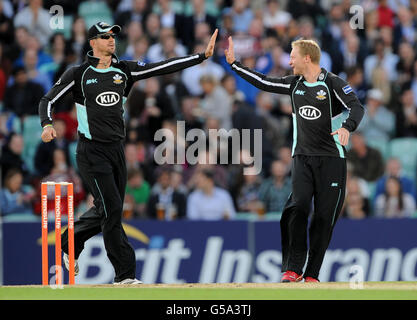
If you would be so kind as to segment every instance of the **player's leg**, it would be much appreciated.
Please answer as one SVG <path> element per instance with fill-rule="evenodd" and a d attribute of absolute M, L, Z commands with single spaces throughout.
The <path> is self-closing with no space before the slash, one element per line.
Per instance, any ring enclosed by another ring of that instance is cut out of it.
<path fill-rule="evenodd" d="M 310 211 L 313 192 L 313 179 L 311 171 L 309 167 L 309 158 L 304 156 L 297 156 L 293 158 L 292 169 L 292 192 L 283 211 L 280 223 L 281 228 L 282 246 L 283 259 L 282 264 L 283 264 L 282 271 L 293 271 L 298 274 L 302 274 L 302 270 L 305 263 L 307 252 L 307 234 L 308 216 Z"/>
<path fill-rule="evenodd" d="M 77 260 L 79 256 L 84 248 L 84 245 L 87 240 L 101 232 L 101 218 L 98 216 L 96 207 L 92 207 L 79 218 L 79 220 L 74 223 L 74 256 Z M 62 250 L 66 253 L 68 253 L 68 233 L 67 228 L 61 237 L 61 244 Z"/>
<path fill-rule="evenodd" d="M 121 143 L 114 158 L 115 165 L 113 169 L 114 176 L 114 180 L 121 200 L 122 206 L 124 201 L 125 194 L 127 181 L 127 172 L 125 155 L 124 151 L 124 147 Z M 128 278 L 133 279 L 135 278 L 136 268 L 136 260 L 134 250 L 130 244 L 127 237 L 120 220 L 121 246 L 120 250 L 125 256 L 124 267 L 129 275 Z M 115 282 L 117 282 L 126 279 L 126 277 L 122 275 L 118 276 L 116 273 Z"/>
<path fill-rule="evenodd" d="M 74 256 L 77 260 L 79 256 L 84 248 L 84 245 L 87 240 L 101 232 L 101 221 L 104 215 L 103 205 L 97 189 L 94 182 L 94 177 L 91 171 L 91 163 L 86 153 L 88 151 L 88 147 L 85 142 L 79 141 L 77 148 L 77 153 L 76 157 L 79 174 L 87 189 L 93 196 L 94 200 L 94 206 L 89 209 L 83 214 L 80 217 L 74 224 Z M 64 252 L 68 254 L 68 234 L 66 229 L 61 238 L 61 245 Z M 104 159 L 100 162 L 103 163 Z"/>
<path fill-rule="evenodd" d="M 309 241 L 310 247 L 308 261 L 304 276 L 318 279 L 319 273 L 324 257 L 326 251 L 330 242 L 333 230 L 343 205 L 345 195 L 346 173 L 346 163 L 345 159 L 330 157 L 321 157 L 320 164 L 315 171 L 315 181 L 316 181 L 314 197 L 314 213 L 312 217 L 309 232 Z"/>
<path fill-rule="evenodd" d="M 135 271 L 136 267 L 135 254 L 133 248 L 127 243 L 127 239 L 122 227 L 122 219 L 123 203 L 113 174 L 107 174 L 103 175 L 95 175 L 97 189 L 98 189 L 104 205 L 105 217 L 102 221 L 102 232 L 107 255 L 115 270 L 115 282 L 119 282 L 128 278 L 135 278 Z"/>

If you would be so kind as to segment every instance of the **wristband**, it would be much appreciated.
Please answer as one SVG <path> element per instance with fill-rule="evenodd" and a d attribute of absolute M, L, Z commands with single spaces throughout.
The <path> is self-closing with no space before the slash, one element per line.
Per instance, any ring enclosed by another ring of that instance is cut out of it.
<path fill-rule="evenodd" d="M 45 129 L 45 128 L 50 126 L 50 127 L 54 126 L 52 124 L 48 124 L 44 126 L 43 129 Z"/>

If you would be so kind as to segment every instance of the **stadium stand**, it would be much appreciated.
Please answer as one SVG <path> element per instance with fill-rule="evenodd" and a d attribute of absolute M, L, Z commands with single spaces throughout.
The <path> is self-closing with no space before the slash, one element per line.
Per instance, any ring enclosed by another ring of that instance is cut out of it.
<path fill-rule="evenodd" d="M 16 16 L 27 7 L 25 1 L 2 0 L 0 7 L 1 28 L 0 35 L 0 146 L 5 148 L 12 133 L 23 135 L 24 148 L 21 156 L 31 176 L 25 180 L 26 187 L 35 188 L 45 176 L 41 176 L 34 167 L 34 156 L 40 140 L 41 128 L 36 106 L 27 106 L 30 114 L 20 114 L 9 108 L 10 96 L 6 97 L 8 89 L 16 83 L 12 71 L 21 66 L 25 50 L 36 50 L 38 54 L 37 72 L 50 78 L 51 83 L 55 83 L 67 68 L 82 63 L 89 46 L 85 35 L 88 28 L 98 21 L 121 24 L 123 29 L 116 41 L 119 57 L 130 57 L 143 63 L 151 61 L 150 52 L 159 57 L 168 58 L 184 51 L 189 54 L 206 43 L 215 26 L 220 29 L 215 53 L 210 63 L 225 76 L 216 84 L 232 104 L 231 113 L 227 115 L 232 127 L 239 130 L 260 128 L 273 134 L 274 142 L 263 136 L 263 161 L 260 183 L 271 177 L 269 166 L 276 158 L 286 162 L 287 174 L 290 178 L 289 163 L 281 150 L 292 146 L 291 108 L 283 96 L 273 95 L 271 99 L 271 109 L 266 117 L 257 99 L 258 91 L 233 73 L 223 57 L 228 35 L 233 35 L 237 57 L 246 65 L 271 77 L 281 77 L 292 73 L 288 64 L 292 41 L 301 37 L 316 39 L 323 49 L 322 66 L 348 80 L 363 103 L 374 131 L 381 129 L 372 118 L 373 110 L 368 110 L 366 97 L 371 89 L 380 89 L 384 107 L 396 116 L 396 125 L 402 128 L 388 133 L 390 140 L 368 139 L 366 144 L 381 153 L 384 163 L 391 157 L 398 157 L 405 173 L 417 185 L 417 1 L 355 1 L 363 10 L 363 26 L 353 26 L 349 1 L 261 0 L 195 0 L 191 1 L 115 0 L 62 1 L 64 29 L 55 28 L 45 43 L 47 34 L 18 25 Z M 126 156 L 129 168 L 138 169 L 154 191 L 158 189 L 156 179 L 159 168 L 152 157 L 159 143 L 152 134 L 162 128 L 175 131 L 176 120 L 185 121 L 185 133 L 193 129 L 219 129 L 219 118 L 207 117 L 204 108 L 208 93 L 194 94 L 188 90 L 190 80 L 181 73 L 151 79 L 145 80 L 134 86 L 126 103 Z M 242 177 L 243 165 L 224 164 L 216 166 L 216 182 L 230 192 L 236 207 L 241 190 L 245 187 Z M 57 103 L 55 112 L 64 115 L 70 141 L 67 165 L 76 174 L 76 117 L 71 113 L 72 103 L 70 95 Z M 193 164 L 173 165 L 171 179 L 172 187 L 188 196 L 196 187 Z M 238 212 L 235 219 L 279 219 L 281 212 L 252 212 Z M 376 181 L 363 181 L 368 190 L 362 194 L 372 205 L 376 185 Z M 74 32 L 73 24 L 78 19 L 84 20 L 85 30 Z M 150 117 L 146 110 L 151 100 L 159 115 Z M 61 41 L 51 41 L 55 33 L 63 33 L 65 40 L 62 48 Z M 48 12 L 54 1 L 42 0 L 43 12 Z M 247 197 L 259 191 L 255 186 L 244 190 Z M 22 95 L 16 94 L 12 100 L 20 102 L 12 105 L 22 105 Z M 84 211 L 87 201 L 87 194 L 79 208 Z M 203 68 L 202 77 L 210 74 L 210 68 Z M 15 88 L 16 92 L 25 92 L 23 88 Z M 34 204 L 34 217 L 39 214 Z M 133 212 L 129 217 L 140 217 Z M 28 72 L 29 83 L 33 74 Z M 368 217 L 373 217 L 372 208 Z"/>

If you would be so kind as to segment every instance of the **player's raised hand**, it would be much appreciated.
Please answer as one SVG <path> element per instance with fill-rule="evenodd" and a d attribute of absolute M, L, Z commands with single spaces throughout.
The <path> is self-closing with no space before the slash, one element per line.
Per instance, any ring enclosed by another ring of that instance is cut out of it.
<path fill-rule="evenodd" d="M 335 131 L 330 134 L 333 136 L 338 134 L 339 140 L 342 146 L 346 146 L 348 144 L 349 140 L 350 132 L 346 129 L 342 127 Z"/>
<path fill-rule="evenodd" d="M 231 36 L 229 36 L 228 41 L 228 49 L 227 49 L 223 52 L 225 52 L 226 61 L 230 64 L 234 62 L 235 61 L 234 48 L 233 41 Z"/>
<path fill-rule="evenodd" d="M 218 30 L 217 28 L 211 37 L 206 50 L 205 53 L 206 58 L 208 58 L 212 56 L 214 52 L 214 48 L 218 32 Z"/>

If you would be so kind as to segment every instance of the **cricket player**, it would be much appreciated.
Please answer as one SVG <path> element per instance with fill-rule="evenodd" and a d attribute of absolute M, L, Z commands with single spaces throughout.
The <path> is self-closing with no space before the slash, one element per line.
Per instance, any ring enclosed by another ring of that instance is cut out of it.
<path fill-rule="evenodd" d="M 94 206 L 80 217 L 74 227 L 75 259 L 78 259 L 86 241 L 97 234 L 102 232 L 107 255 L 115 270 L 114 284 L 137 284 L 142 282 L 135 278 L 136 268 L 135 254 L 122 227 L 122 214 L 127 178 L 126 164 L 124 150 L 125 126 L 123 115 L 123 105 L 134 82 L 154 76 L 175 72 L 198 64 L 213 55 L 218 29 L 212 35 L 205 52 L 184 57 L 174 58 L 162 62 L 146 64 L 140 61 L 120 61 L 115 54 L 116 44 L 115 37 L 121 30 L 120 26 L 99 22 L 91 27 L 88 32 L 89 45 L 93 48 L 88 52 L 85 63 L 67 70 L 48 93 L 41 100 L 39 106 L 39 114 L 43 131 L 41 137 L 44 142 L 49 142 L 57 136 L 53 125 L 52 111 L 55 102 L 67 93 L 72 92 L 77 109 L 78 131 L 79 138 L 76 154 L 77 165 L 82 179 L 94 197 Z M 69 269 L 67 233 L 62 234 L 62 249 L 64 253 L 64 263 Z M 79 271 L 78 263 L 76 263 L 75 272 Z"/>
<path fill-rule="evenodd" d="M 292 191 L 284 208 L 281 220 L 282 262 L 282 282 L 297 282 L 303 280 L 307 282 L 318 282 L 320 268 L 331 238 L 332 232 L 342 207 L 345 196 L 346 174 L 346 153 L 345 146 L 348 144 L 350 133 L 357 128 L 364 114 L 364 109 L 349 84 L 338 76 L 319 66 L 321 51 L 316 41 L 302 39 L 293 41 L 289 64 L 293 71 L 293 75 L 280 78 L 271 78 L 247 68 L 235 59 L 232 37 L 229 37 L 229 46 L 225 51 L 226 59 L 234 72 L 261 90 L 281 94 L 290 95 L 292 104 L 293 133 L 292 162 Z M 314 199 L 314 209 L 309 228 L 309 250 L 307 244 L 307 231 L 309 214 L 313 197 Z M 303 270 L 308 252 L 308 259 L 304 274 Z M 346 117 L 344 110 L 349 113 Z"/>

